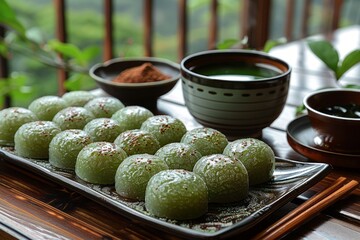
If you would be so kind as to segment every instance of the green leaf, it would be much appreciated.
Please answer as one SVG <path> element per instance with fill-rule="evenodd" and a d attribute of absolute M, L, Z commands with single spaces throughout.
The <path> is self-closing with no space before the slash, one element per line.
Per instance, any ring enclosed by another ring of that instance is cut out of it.
<path fill-rule="evenodd" d="M 79 73 L 75 73 L 70 76 L 70 77 L 65 83 L 66 90 L 67 89 L 71 91 L 82 90 L 86 90 L 93 89 L 96 85 L 95 81 L 86 74 Z"/>
<path fill-rule="evenodd" d="M 271 49 L 276 46 L 283 44 L 287 42 L 286 38 L 279 38 L 281 39 L 273 40 L 268 40 L 265 44 L 263 51 L 267 53 L 270 52 Z"/>
<path fill-rule="evenodd" d="M 354 84 L 348 84 L 342 87 L 345 87 L 343 88 L 356 89 L 360 89 L 360 85 Z"/>
<path fill-rule="evenodd" d="M 48 47 L 52 50 L 63 55 L 66 58 L 71 59 L 72 63 L 75 64 L 85 67 L 88 65 L 89 61 L 90 60 L 100 52 L 100 49 L 96 46 L 92 46 L 87 48 L 83 51 L 81 51 L 78 47 L 73 44 L 67 43 L 63 43 L 57 40 L 52 40 L 48 42 Z"/>
<path fill-rule="evenodd" d="M 299 116 L 305 113 L 306 108 L 305 105 L 302 104 L 302 105 L 297 106 L 296 109 L 295 115 L 298 116 Z"/>
<path fill-rule="evenodd" d="M 96 57 L 100 52 L 100 48 L 96 46 L 91 46 L 87 48 L 82 51 L 82 57 L 84 61 L 88 62 Z"/>
<path fill-rule="evenodd" d="M 348 54 L 344 59 L 340 65 L 336 72 L 336 75 L 337 79 L 340 79 L 343 75 L 346 72 L 355 65 L 359 63 L 360 61 L 360 49 L 356 49 Z"/>
<path fill-rule="evenodd" d="M 12 72 L 11 75 L 10 79 L 9 77 L 9 82 L 12 89 L 15 89 L 20 88 L 20 87 L 25 85 L 27 81 L 27 79 L 26 75 L 16 72 Z"/>
<path fill-rule="evenodd" d="M 57 40 L 52 40 L 48 42 L 48 44 L 50 48 L 51 49 L 63 55 L 63 56 L 76 59 L 81 58 L 81 52 L 79 49 L 79 48 L 72 44 L 67 43 L 63 43 Z"/>
<path fill-rule="evenodd" d="M 329 42 L 325 40 L 315 40 L 311 41 L 308 41 L 308 45 L 314 54 L 328 67 L 333 71 L 336 73 L 337 71 L 339 60 L 339 56 L 337 51 L 330 42 Z"/>
<path fill-rule="evenodd" d="M 239 43 L 239 40 L 235 39 L 226 39 L 223 41 L 218 43 L 216 47 L 218 49 L 227 49 L 231 48 L 238 43 Z"/>
<path fill-rule="evenodd" d="M 23 37 L 25 37 L 25 28 L 18 20 L 13 9 L 9 6 L 5 0 L 0 0 L 0 23 L 1 23 L 9 27 L 18 32 L 18 34 L 22 36 Z"/>

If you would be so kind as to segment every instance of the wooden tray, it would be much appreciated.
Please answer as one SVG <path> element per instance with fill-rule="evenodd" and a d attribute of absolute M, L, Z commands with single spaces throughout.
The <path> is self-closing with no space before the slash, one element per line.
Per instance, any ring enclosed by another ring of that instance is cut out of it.
<path fill-rule="evenodd" d="M 13 148 L 5 147 L 0 147 L 0 154 L 7 161 L 50 179 L 81 194 L 129 218 L 136 219 L 141 223 L 185 237 L 190 238 L 219 238 L 226 237 L 243 232 L 253 227 L 282 206 L 296 197 L 326 176 L 331 169 L 331 166 L 325 163 L 308 163 L 276 158 L 276 168 L 273 180 L 265 184 L 250 188 L 249 197 L 243 201 L 235 204 L 225 204 L 209 205 L 209 212 L 205 216 L 195 220 L 187 221 L 177 221 L 157 218 L 149 215 L 144 206 L 144 202 L 132 202 L 126 201 L 120 198 L 115 191 L 114 186 L 103 186 L 86 183 L 80 179 L 71 171 L 65 171 L 53 167 L 48 161 L 40 160 L 26 159 L 18 156 L 13 152 Z"/>

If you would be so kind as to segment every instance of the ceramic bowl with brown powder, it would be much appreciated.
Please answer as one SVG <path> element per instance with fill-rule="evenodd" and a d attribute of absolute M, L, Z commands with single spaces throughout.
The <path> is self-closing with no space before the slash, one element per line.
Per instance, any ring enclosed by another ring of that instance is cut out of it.
<path fill-rule="evenodd" d="M 151 109 L 155 107 L 158 97 L 167 93 L 174 87 L 180 77 L 179 65 L 177 63 L 164 59 L 149 57 L 143 57 L 139 58 L 118 58 L 94 65 L 89 72 L 90 76 L 95 80 L 100 88 L 110 95 L 116 97 L 126 105 L 137 105 L 146 107 Z"/>

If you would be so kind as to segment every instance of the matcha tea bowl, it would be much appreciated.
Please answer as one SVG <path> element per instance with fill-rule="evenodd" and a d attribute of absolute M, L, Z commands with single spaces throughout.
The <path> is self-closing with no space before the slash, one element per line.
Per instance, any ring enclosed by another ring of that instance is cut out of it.
<path fill-rule="evenodd" d="M 287 98 L 290 80 L 291 68 L 286 62 L 259 51 L 243 50 L 235 50 L 212 50 L 196 53 L 188 56 L 182 60 L 180 65 L 181 71 L 182 90 L 186 105 L 191 115 L 202 125 L 220 130 L 229 137 L 260 137 L 262 133 L 262 129 L 269 126 L 279 116 L 283 109 Z"/>

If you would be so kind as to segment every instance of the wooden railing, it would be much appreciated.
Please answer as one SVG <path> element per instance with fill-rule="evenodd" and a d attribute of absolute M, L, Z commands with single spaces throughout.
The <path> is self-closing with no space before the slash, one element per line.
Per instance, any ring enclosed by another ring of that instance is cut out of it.
<path fill-rule="evenodd" d="M 248 47 L 255 49 L 261 49 L 269 37 L 272 0 L 242 0 L 242 5 L 239 9 L 238 19 L 237 23 L 240 30 L 239 40 L 246 36 L 248 37 Z M 113 38 L 113 21 L 114 9 L 113 4 L 114 0 L 103 0 L 104 16 L 104 28 L 103 61 L 110 60 L 113 56 L 114 43 Z M 178 0 L 178 56 L 179 61 L 187 54 L 188 25 L 187 19 L 188 15 L 188 0 Z M 144 40 L 144 56 L 153 56 L 153 48 L 154 44 L 153 39 L 154 30 L 153 25 L 153 12 L 154 0 L 144 0 L 143 8 Z M 331 15 L 331 21 L 326 23 L 323 27 L 323 32 L 331 32 L 338 27 L 343 0 L 323 0 L 323 15 L 327 20 Z M 53 0 L 56 16 L 56 35 L 57 39 L 63 42 L 67 42 L 66 2 L 66 0 Z M 210 14 L 208 44 L 208 49 L 215 48 L 218 38 L 218 10 L 219 0 L 210 0 L 209 3 Z M 284 13 L 284 36 L 289 40 L 293 40 L 292 30 L 294 23 L 295 0 L 288 0 L 286 3 L 286 13 Z M 308 20 L 312 4 L 312 0 L 304 0 L 302 12 L 301 29 L 301 37 L 308 36 Z M 58 69 L 58 94 L 61 95 L 66 92 L 64 83 L 68 75 L 64 69 Z M 9 70 L 6 59 L 0 57 L 0 78 L 7 78 Z M 10 106 L 10 98 L 6 97 L 6 106 Z M 5 35 L 4 29 L 0 27 L 0 35 Z"/>

